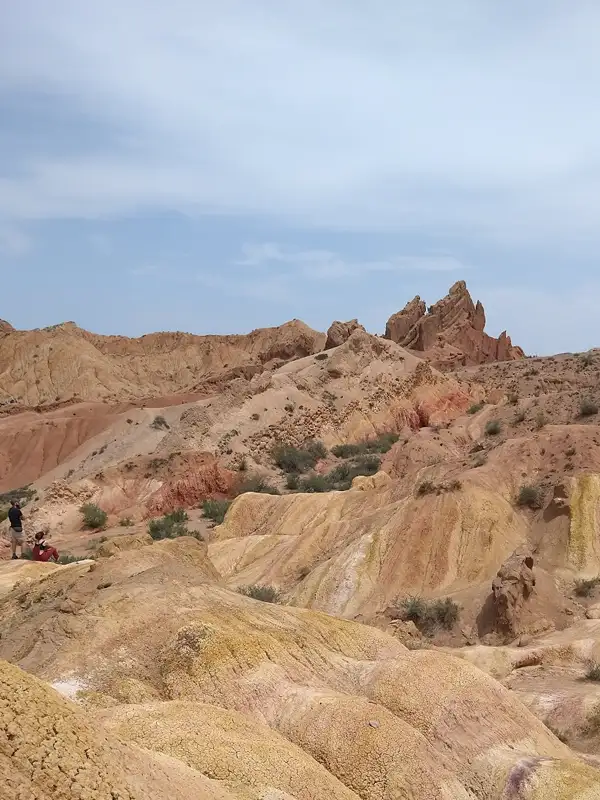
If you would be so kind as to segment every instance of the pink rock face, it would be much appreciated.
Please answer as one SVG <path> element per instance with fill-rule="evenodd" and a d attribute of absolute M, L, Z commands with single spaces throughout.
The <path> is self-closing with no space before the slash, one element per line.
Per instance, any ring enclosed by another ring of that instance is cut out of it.
<path fill-rule="evenodd" d="M 525 357 L 520 347 L 515 347 L 504 331 L 497 340 L 484 332 L 486 320 L 484 308 L 480 302 L 474 304 L 464 281 L 459 281 L 452 286 L 447 296 L 435 304 L 426 312 L 425 305 L 418 296 L 406 306 L 404 310 L 393 315 L 387 322 L 385 337 L 409 349 L 429 354 L 434 364 L 441 368 L 451 368 L 462 365 L 472 365 L 487 362 L 513 360 Z"/>

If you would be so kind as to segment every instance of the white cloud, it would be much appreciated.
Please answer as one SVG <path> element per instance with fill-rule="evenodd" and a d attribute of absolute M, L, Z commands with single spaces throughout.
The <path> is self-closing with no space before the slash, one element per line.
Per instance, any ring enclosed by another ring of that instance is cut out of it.
<path fill-rule="evenodd" d="M 21 257 L 30 251 L 32 246 L 32 242 L 31 238 L 18 228 L 12 225 L 5 225 L 0 227 L 0 252 L 6 256 L 11 257 Z"/>
<path fill-rule="evenodd" d="M 326 250 L 292 250 L 275 243 L 245 244 L 242 249 L 242 258 L 234 262 L 237 266 L 256 267 L 276 267 L 287 268 L 295 274 L 314 279 L 324 280 L 345 277 L 360 277 L 368 273 L 381 272 L 422 271 L 431 272 L 464 271 L 469 267 L 452 256 L 437 254 L 422 256 L 399 256 L 373 261 L 355 261 L 346 259 L 334 252 Z"/>
<path fill-rule="evenodd" d="M 26 0 L 3 9 L 0 76 L 5 91 L 53 93 L 55 114 L 69 101 L 65 112 L 104 133 L 86 147 L 73 124 L 74 155 L 56 156 L 49 128 L 45 151 L 16 153 L 16 169 L 0 181 L 0 214 L 8 218 L 105 217 L 161 208 L 189 213 L 241 213 L 271 215 L 306 224 L 368 229 L 413 227 L 508 239 L 596 236 L 600 221 L 600 112 L 597 106 L 600 54 L 597 44 L 600 4 L 586 0 L 573 3 L 533 0 L 526 4 L 485 0 L 397 0 L 339 0 L 274 3 L 269 0 L 225 0 L 218 4 L 188 0 L 132 0 L 95 5 L 74 0 L 56 0 L 45 7 L 36 0 Z"/>

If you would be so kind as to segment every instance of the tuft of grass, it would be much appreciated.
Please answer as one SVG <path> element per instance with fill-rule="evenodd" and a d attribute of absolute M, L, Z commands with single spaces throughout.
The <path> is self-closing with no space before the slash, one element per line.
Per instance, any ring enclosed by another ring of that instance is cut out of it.
<path fill-rule="evenodd" d="M 204 517 L 212 520 L 218 524 L 223 523 L 227 512 L 231 505 L 231 501 L 214 499 L 208 499 L 203 502 L 202 507 L 203 515 Z"/>
<path fill-rule="evenodd" d="M 541 488 L 533 485 L 524 485 L 520 488 L 517 500 L 518 506 L 527 507 L 534 510 L 542 507 L 543 499 Z"/>
<path fill-rule="evenodd" d="M 586 417 L 593 416 L 597 414 L 599 409 L 597 404 L 590 400 L 582 400 L 580 404 L 580 409 L 579 413 L 581 417 Z"/>
<path fill-rule="evenodd" d="M 495 436 L 500 434 L 502 428 L 500 420 L 491 420 L 486 423 L 485 428 L 485 434 L 489 436 Z"/>
<path fill-rule="evenodd" d="M 254 584 L 254 585 L 241 586 L 237 589 L 239 593 L 256 600 L 268 603 L 281 603 L 281 594 L 274 586 Z"/>
<path fill-rule="evenodd" d="M 584 368 L 593 365 L 593 356 L 590 352 L 583 354 L 581 357 L 581 363 Z"/>
<path fill-rule="evenodd" d="M 170 539 L 185 536 L 192 535 L 188 530 L 186 524 L 188 517 L 187 513 L 181 508 L 158 519 L 151 520 L 148 525 L 148 532 L 154 540 Z"/>
<path fill-rule="evenodd" d="M 419 484 L 417 488 L 417 495 L 420 496 L 436 493 L 437 489 L 434 483 L 430 480 L 426 480 Z"/>
<path fill-rule="evenodd" d="M 83 517 L 83 522 L 86 527 L 92 529 L 99 529 L 104 527 L 107 521 L 108 514 L 96 505 L 91 503 L 88 503 L 81 506 L 80 511 Z"/>
<path fill-rule="evenodd" d="M 472 405 L 467 409 L 467 413 L 471 415 L 477 414 L 479 412 L 484 408 L 484 402 L 479 402 Z"/>
<path fill-rule="evenodd" d="M 589 579 L 579 579 L 574 582 L 574 592 L 577 597 L 589 597 L 597 586 L 600 584 L 600 576 Z"/>
<path fill-rule="evenodd" d="M 585 675 L 585 679 L 592 682 L 600 682 L 600 663 L 593 661 L 588 664 L 588 666 Z"/>
<path fill-rule="evenodd" d="M 85 556 L 78 557 L 71 554 L 64 554 L 59 556 L 58 561 L 59 564 L 68 564 L 83 561 L 89 558 Z"/>
<path fill-rule="evenodd" d="M 164 416 L 160 415 L 156 415 L 151 425 L 151 427 L 156 430 L 162 430 L 169 429 L 169 426 Z"/>
<path fill-rule="evenodd" d="M 130 527 L 134 525 L 134 523 L 132 519 L 127 517 L 125 518 L 121 518 L 118 524 L 122 527 Z"/>

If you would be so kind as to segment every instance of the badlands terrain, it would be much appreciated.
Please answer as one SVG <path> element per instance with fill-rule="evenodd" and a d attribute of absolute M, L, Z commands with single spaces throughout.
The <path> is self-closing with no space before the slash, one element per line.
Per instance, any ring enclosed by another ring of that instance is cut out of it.
<path fill-rule="evenodd" d="M 460 282 L 430 308 L 418 297 L 387 321 L 384 336 L 371 335 L 355 320 L 333 323 L 325 334 L 296 321 L 234 337 L 157 333 L 135 339 L 91 334 L 71 323 L 20 332 L 0 321 L 0 520 L 0 722 L 0 799 L 187 800 L 589 800 L 600 797 L 600 431 L 600 351 L 529 358 L 504 332 L 497 339 L 485 333 L 485 311 Z M 28 540 L 40 529 L 62 555 L 59 564 L 10 559 L 6 510 L 13 497 L 22 501 Z"/>

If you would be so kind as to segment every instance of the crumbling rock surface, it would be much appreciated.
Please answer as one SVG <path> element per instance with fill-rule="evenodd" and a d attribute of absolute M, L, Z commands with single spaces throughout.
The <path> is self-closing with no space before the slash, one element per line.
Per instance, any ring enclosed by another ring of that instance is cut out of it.
<path fill-rule="evenodd" d="M 330 349 L 341 345 L 348 340 L 354 331 L 358 330 L 365 331 L 364 327 L 356 319 L 344 322 L 338 321 L 334 321 L 328 329 L 325 350 Z"/>
<path fill-rule="evenodd" d="M 525 357 L 522 349 L 513 345 L 505 331 L 497 339 L 484 332 L 486 319 L 484 309 L 480 302 L 474 303 L 464 281 L 459 281 L 452 286 L 447 296 L 432 306 L 425 313 L 425 305 L 419 297 L 414 298 L 403 310 L 391 316 L 386 326 L 385 338 L 391 339 L 406 348 L 429 354 L 433 362 L 440 368 L 451 368 L 461 365 L 471 365 L 489 362 L 514 360 Z"/>
<path fill-rule="evenodd" d="M 518 633 L 519 618 L 521 610 L 533 592 L 537 581 L 533 572 L 533 558 L 530 552 L 524 549 L 517 549 L 502 565 L 492 583 L 492 590 L 495 607 L 498 631 L 511 637 Z"/>

